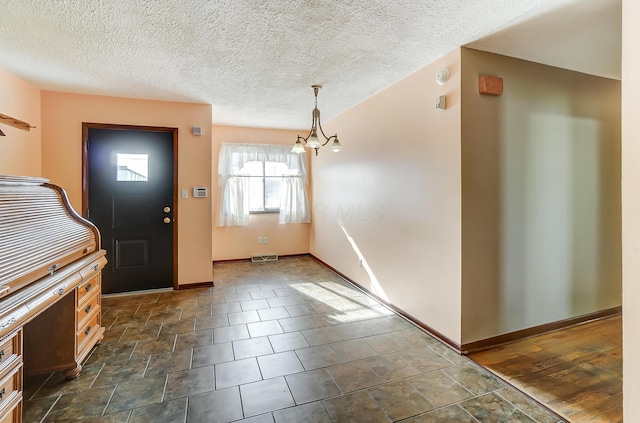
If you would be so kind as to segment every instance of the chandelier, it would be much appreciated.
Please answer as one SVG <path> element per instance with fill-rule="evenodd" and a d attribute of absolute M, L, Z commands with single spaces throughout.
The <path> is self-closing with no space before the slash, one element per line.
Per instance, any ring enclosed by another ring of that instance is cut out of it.
<path fill-rule="evenodd" d="M 305 138 L 298 135 L 297 140 L 291 150 L 292 153 L 304 153 L 305 151 L 304 147 L 314 149 L 317 157 L 319 148 L 326 145 L 331 141 L 330 151 L 339 152 L 342 148 L 336 133 L 328 138 L 324 133 L 320 121 L 320 112 L 317 106 L 317 98 L 321 85 L 311 85 L 312 89 L 314 90 L 315 102 L 315 106 L 312 112 L 312 123 L 310 132 Z M 322 136 L 323 140 L 319 138 L 319 134 Z"/>

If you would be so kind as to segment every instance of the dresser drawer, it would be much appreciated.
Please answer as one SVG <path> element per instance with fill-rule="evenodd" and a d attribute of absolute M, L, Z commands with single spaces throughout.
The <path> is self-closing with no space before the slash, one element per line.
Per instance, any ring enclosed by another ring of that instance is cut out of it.
<path fill-rule="evenodd" d="M 87 321 L 91 318 L 94 313 L 99 312 L 100 306 L 100 299 L 99 295 L 95 295 L 90 298 L 87 298 L 86 301 L 79 305 L 76 311 L 76 317 L 78 324 L 77 330 L 82 328 Z"/>
<path fill-rule="evenodd" d="M 0 423 L 22 423 L 22 396 L 20 392 L 16 397 L 11 400 L 12 404 L 7 404 L 4 411 L 0 415 Z"/>
<path fill-rule="evenodd" d="M 15 362 L 13 366 L 6 373 L 0 380 L 0 415 L 4 415 L 5 411 L 12 409 L 22 398 L 22 362 Z"/>
<path fill-rule="evenodd" d="M 100 332 L 101 327 L 99 323 L 100 315 L 101 314 L 98 312 L 93 314 L 93 315 L 86 323 L 79 327 L 76 336 L 76 341 L 77 353 L 80 353 L 85 346 L 86 342 L 93 338 L 96 334 Z"/>
<path fill-rule="evenodd" d="M 99 271 L 106 265 L 107 261 L 105 257 L 103 256 L 84 267 L 80 269 L 79 273 L 83 279 L 87 279 L 93 276 L 93 274 Z"/>
<path fill-rule="evenodd" d="M 22 334 L 21 330 L 11 336 L 0 343 L 0 378 L 1 380 L 7 367 L 11 365 L 14 361 L 20 357 L 22 348 L 21 336 Z"/>
<path fill-rule="evenodd" d="M 93 277 L 83 282 L 78 286 L 77 291 L 77 301 L 78 305 L 82 304 L 85 301 L 90 297 L 100 295 L 101 290 L 100 285 L 100 274 L 98 273 Z"/>

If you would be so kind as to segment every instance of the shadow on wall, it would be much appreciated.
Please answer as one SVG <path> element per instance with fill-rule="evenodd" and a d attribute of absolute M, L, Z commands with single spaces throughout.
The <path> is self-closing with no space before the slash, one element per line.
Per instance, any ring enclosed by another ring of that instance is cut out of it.
<path fill-rule="evenodd" d="M 502 322 L 506 326 L 514 325 L 514 317 L 521 321 L 515 326 L 527 326 L 547 320 L 557 320 L 597 309 L 599 280 L 603 276 L 600 233 L 605 220 L 601 215 L 602 190 L 600 154 L 600 124 L 597 120 L 556 114 L 532 113 L 527 116 L 527 135 L 520 140 L 510 140 L 503 148 L 501 188 L 501 276 L 503 287 L 502 318 L 508 317 L 512 322 Z"/>

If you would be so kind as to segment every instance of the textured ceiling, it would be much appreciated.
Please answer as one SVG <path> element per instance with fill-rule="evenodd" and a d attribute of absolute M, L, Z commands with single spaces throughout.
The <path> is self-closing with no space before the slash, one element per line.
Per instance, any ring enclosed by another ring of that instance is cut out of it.
<path fill-rule="evenodd" d="M 310 84 L 324 84 L 318 100 L 325 121 L 412 73 L 458 46 L 470 43 L 532 17 L 544 16 L 551 11 L 586 3 L 620 3 L 615 0 L 264 0 L 0 0 L 0 66 L 47 90 L 213 104 L 213 123 L 259 127 L 304 128 L 309 126 L 313 97 Z M 497 52 L 501 52 L 503 39 L 493 40 Z M 536 41 L 528 34 L 518 36 L 530 44 Z M 564 25 L 555 21 L 553 28 Z"/>

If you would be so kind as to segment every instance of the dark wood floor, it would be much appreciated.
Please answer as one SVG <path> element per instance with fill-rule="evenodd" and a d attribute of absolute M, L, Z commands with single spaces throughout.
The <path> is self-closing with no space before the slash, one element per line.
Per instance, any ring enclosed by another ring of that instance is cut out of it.
<path fill-rule="evenodd" d="M 588 423 L 602 422 L 611 423 L 622 422 L 622 316 L 616 316 L 523 340 L 494 349 L 472 354 L 471 358 L 520 389 L 524 391 L 569 421 L 577 423 Z"/>

